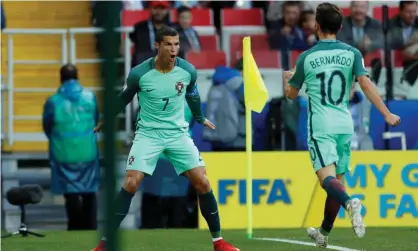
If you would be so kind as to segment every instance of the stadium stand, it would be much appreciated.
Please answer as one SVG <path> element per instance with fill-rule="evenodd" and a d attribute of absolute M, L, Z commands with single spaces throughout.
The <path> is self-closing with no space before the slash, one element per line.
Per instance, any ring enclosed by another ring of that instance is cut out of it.
<path fill-rule="evenodd" d="M 280 86 L 276 83 L 278 75 L 270 75 L 266 73 L 276 73 L 281 71 L 280 52 L 269 50 L 264 22 L 264 16 L 261 9 L 221 9 L 221 38 L 216 32 L 213 20 L 213 11 L 209 9 L 192 9 L 193 19 L 192 24 L 200 34 L 202 46 L 202 52 L 192 52 L 187 54 L 186 58 L 196 65 L 203 76 L 200 80 L 204 94 L 210 85 L 210 73 L 217 65 L 224 65 L 233 66 L 241 56 L 242 38 L 248 35 L 252 36 L 252 48 L 255 59 L 261 69 L 263 76 L 270 77 L 267 84 L 272 96 L 281 95 L 282 91 Z M 52 36 L 14 35 L 14 59 L 20 60 L 37 59 L 41 60 L 52 59 L 57 61 L 53 64 L 16 64 L 14 68 L 14 87 L 18 89 L 14 93 L 14 118 L 13 125 L 15 133 L 30 133 L 25 135 L 42 135 L 39 118 L 45 98 L 55 90 L 57 83 L 56 70 L 60 64 L 61 56 L 61 38 L 57 35 Z M 21 6 L 15 3 L 5 2 L 9 13 L 8 18 L 9 28 L 54 28 L 91 27 L 90 12 L 90 5 L 84 2 L 30 2 L 24 7 L 30 9 L 29 14 L 24 17 L 16 14 Z M 84 34 L 73 37 L 77 42 L 76 56 L 88 59 L 97 58 L 95 47 L 95 38 L 93 34 Z M 99 63 L 78 63 L 82 83 L 88 87 L 99 87 Z M 46 151 L 46 143 L 37 136 L 33 141 L 27 141 L 17 137 L 12 147 L 4 143 L 2 150 L 25 151 Z M 129 27 L 142 20 L 149 18 L 149 10 L 137 10 L 133 11 L 122 11 L 121 20 L 123 26 Z M 392 60 L 394 67 L 394 82 L 399 82 L 402 75 L 402 53 L 398 51 L 392 51 Z M 379 58 L 383 60 L 382 51 L 376 51 L 365 55 L 365 65 L 370 67 L 373 59 Z M 371 14 L 381 21 L 381 6 L 372 5 Z M 290 51 L 290 66 L 294 67 L 299 51 Z M 7 55 L 7 34 L 3 38 L 2 49 L 3 55 Z M 386 79 L 384 68 L 378 85 L 384 86 Z M 398 13 L 398 8 L 393 6 L 388 10 L 391 17 Z M 172 10 L 169 17 L 172 22 L 176 22 L 176 11 Z M 345 16 L 349 13 L 348 3 L 342 5 Z M 5 132 L 7 132 L 7 109 L 5 109 Z M 3 75 L 7 81 L 7 69 L 3 68 Z M 6 56 L 1 62 L 6 65 Z M 5 104 L 7 104 L 7 95 L 5 95 Z M 27 88 L 38 88 L 31 90 Z"/>

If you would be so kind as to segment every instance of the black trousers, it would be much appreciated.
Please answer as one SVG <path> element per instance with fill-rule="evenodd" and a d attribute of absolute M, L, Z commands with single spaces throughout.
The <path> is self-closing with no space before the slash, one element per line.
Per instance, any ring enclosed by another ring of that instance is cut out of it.
<path fill-rule="evenodd" d="M 187 215 L 187 208 L 188 198 L 187 196 L 181 197 L 162 197 L 144 193 L 142 197 L 141 214 L 141 228 L 149 229 L 160 228 L 180 228 L 184 227 Z"/>
<path fill-rule="evenodd" d="M 97 227 L 97 199 L 95 193 L 70 193 L 68 194 L 64 194 L 66 211 L 68 220 L 68 230 L 95 230 Z"/>

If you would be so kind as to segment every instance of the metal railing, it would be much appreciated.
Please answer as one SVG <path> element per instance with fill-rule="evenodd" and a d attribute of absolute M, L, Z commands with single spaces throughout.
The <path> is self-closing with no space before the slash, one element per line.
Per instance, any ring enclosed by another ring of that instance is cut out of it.
<path fill-rule="evenodd" d="M 6 85 L 2 85 L 2 93 L 6 91 L 7 97 L 7 118 L 2 117 L 2 122 L 7 120 L 7 130 L 1 138 L 7 140 L 8 145 L 12 146 L 15 140 L 14 121 L 19 120 L 40 120 L 42 116 L 14 115 L 14 93 L 25 93 L 54 92 L 57 90 L 53 88 L 44 88 L 40 87 L 32 88 L 14 88 L 14 67 L 16 64 L 23 65 L 48 64 L 64 64 L 69 63 L 76 64 L 95 64 L 103 61 L 99 58 L 77 58 L 76 51 L 77 44 L 76 39 L 76 34 L 97 34 L 104 31 L 103 29 L 90 27 L 88 28 L 54 29 L 6 29 L 1 32 L 8 36 L 7 41 L 7 74 Z M 39 60 L 22 59 L 16 60 L 14 53 L 14 35 L 61 35 L 61 58 L 58 60 L 51 60 L 45 59 Z M 124 39 L 124 56 L 116 61 L 124 64 L 124 74 L 125 80 L 129 73 L 131 65 L 131 41 L 128 39 Z M 125 110 L 125 125 L 125 134 L 122 136 L 126 141 L 132 132 L 132 108 L 129 104 Z M 132 31 L 133 27 L 122 27 L 115 30 L 126 36 Z M 101 88 L 87 88 L 96 92 L 101 90 Z M 4 101 L 1 103 L 2 110 Z M 2 133 L 4 127 L 2 123 Z M 122 89 L 121 85 L 118 89 Z M 70 47 L 67 46 L 69 42 Z"/>

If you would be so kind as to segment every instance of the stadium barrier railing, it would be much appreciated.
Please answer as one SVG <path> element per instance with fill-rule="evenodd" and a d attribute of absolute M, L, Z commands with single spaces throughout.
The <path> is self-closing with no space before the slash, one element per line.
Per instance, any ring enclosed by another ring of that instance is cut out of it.
<path fill-rule="evenodd" d="M 52 88 L 37 87 L 31 88 L 14 88 L 14 66 L 18 64 L 23 65 L 48 64 L 64 64 L 68 63 L 79 64 L 86 64 L 99 63 L 103 60 L 99 58 L 77 58 L 76 51 L 77 44 L 76 39 L 76 34 L 96 34 L 104 31 L 99 28 L 87 27 L 89 28 L 53 29 L 6 29 L 1 32 L 7 36 L 7 74 L 4 85 L 2 80 L 2 95 L 7 94 L 7 102 L 6 106 L 3 99 L 2 108 L 7 107 L 7 117 L 2 111 L 2 140 L 6 140 L 8 146 L 12 147 L 15 141 L 29 141 L 38 142 L 47 140 L 43 134 L 38 132 L 30 133 L 24 133 L 16 132 L 14 126 L 14 122 L 18 120 L 41 120 L 41 114 L 36 116 L 19 115 L 15 115 L 14 110 L 14 94 L 19 92 L 24 93 L 55 92 L 56 90 Z M 14 41 L 14 35 L 61 35 L 61 58 L 58 60 L 47 60 L 43 59 L 29 60 L 31 59 L 16 60 L 14 53 L 15 46 Z M 133 132 L 132 129 L 132 106 L 127 106 L 125 110 L 125 114 L 118 117 L 124 117 L 126 122 L 124 131 L 117 133 L 117 139 L 128 141 Z M 124 39 L 125 52 L 123 57 L 116 60 L 123 63 L 125 68 L 124 73 L 125 80 L 129 72 L 131 65 L 131 56 L 130 51 L 131 43 L 129 39 Z M 121 27 L 115 30 L 125 35 L 132 31 L 132 27 Z M 102 89 L 100 88 L 88 88 L 95 92 L 99 91 Z M 7 130 L 5 130 L 3 124 L 7 120 Z M 117 87 L 119 90 L 123 87 Z M 102 137 L 99 134 L 99 139 Z"/>

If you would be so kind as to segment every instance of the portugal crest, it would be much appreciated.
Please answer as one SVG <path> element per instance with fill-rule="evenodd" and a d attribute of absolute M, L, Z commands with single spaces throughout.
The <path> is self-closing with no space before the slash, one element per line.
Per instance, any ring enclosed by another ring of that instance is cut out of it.
<path fill-rule="evenodd" d="M 182 93 L 184 86 L 185 85 L 181 82 L 177 82 L 175 86 L 176 91 L 179 92 L 176 94 L 180 96 Z"/>
<path fill-rule="evenodd" d="M 135 159 L 134 156 L 130 156 L 128 160 L 128 164 L 131 165 L 133 164 Z"/>

